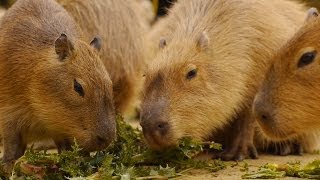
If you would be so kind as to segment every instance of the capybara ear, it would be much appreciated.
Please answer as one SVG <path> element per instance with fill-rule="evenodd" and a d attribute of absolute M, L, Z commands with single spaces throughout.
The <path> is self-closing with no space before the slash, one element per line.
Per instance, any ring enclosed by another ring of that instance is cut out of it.
<path fill-rule="evenodd" d="M 161 37 L 159 43 L 159 48 L 162 49 L 167 46 L 167 43 L 165 38 L 163 37 Z"/>
<path fill-rule="evenodd" d="M 69 39 L 68 39 L 66 34 L 61 34 L 61 35 L 55 42 L 55 50 L 58 56 L 59 56 L 59 60 L 61 61 L 65 60 L 66 57 L 70 55 L 74 48 L 73 45 Z"/>
<path fill-rule="evenodd" d="M 197 45 L 200 51 L 207 49 L 209 44 L 209 38 L 205 32 L 202 32 L 198 40 L 198 41 Z"/>
<path fill-rule="evenodd" d="M 312 7 L 312 9 L 311 7 L 308 11 L 307 18 L 307 20 L 310 20 L 311 19 L 319 16 L 319 12 L 318 12 L 317 8 Z"/>
<path fill-rule="evenodd" d="M 90 45 L 96 49 L 96 50 L 100 51 L 101 49 L 101 39 L 98 37 L 93 37 L 95 38 L 91 41 Z"/>

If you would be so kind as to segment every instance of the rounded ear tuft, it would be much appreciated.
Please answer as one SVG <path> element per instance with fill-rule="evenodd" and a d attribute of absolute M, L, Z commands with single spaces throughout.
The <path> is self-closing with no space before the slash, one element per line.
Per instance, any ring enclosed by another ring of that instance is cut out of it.
<path fill-rule="evenodd" d="M 319 16 L 319 12 L 318 12 L 317 8 L 312 7 L 312 9 L 311 7 L 308 11 L 307 18 L 307 20 L 309 20 L 313 18 L 315 18 Z"/>
<path fill-rule="evenodd" d="M 209 45 L 209 38 L 205 32 L 202 32 L 198 40 L 198 41 L 197 45 L 200 51 L 207 49 Z"/>
<path fill-rule="evenodd" d="M 96 50 L 100 51 L 102 46 L 101 44 L 102 42 L 100 37 L 93 37 L 95 38 L 91 41 L 90 45 L 96 49 Z"/>
<path fill-rule="evenodd" d="M 60 61 L 64 61 L 66 57 L 70 55 L 72 52 L 74 48 L 72 43 L 71 42 L 68 38 L 66 34 L 62 33 L 59 38 L 55 41 L 55 51 L 58 56 Z"/>
<path fill-rule="evenodd" d="M 161 37 L 159 43 L 159 48 L 162 49 L 166 47 L 167 45 L 166 39 L 163 37 Z"/>

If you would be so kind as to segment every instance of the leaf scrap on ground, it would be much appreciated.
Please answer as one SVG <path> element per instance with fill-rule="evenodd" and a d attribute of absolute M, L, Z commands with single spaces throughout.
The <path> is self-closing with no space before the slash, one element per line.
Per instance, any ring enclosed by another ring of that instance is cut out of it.
<path fill-rule="evenodd" d="M 194 141 L 189 138 L 183 139 L 176 148 L 169 149 L 162 152 L 156 152 L 149 149 L 143 141 L 143 136 L 140 130 L 134 128 L 126 123 L 120 116 L 117 120 L 117 140 L 104 151 L 94 153 L 87 157 L 82 155 L 81 149 L 75 142 L 72 151 L 64 151 L 60 154 L 54 153 L 47 153 L 47 151 L 36 151 L 32 149 L 27 150 L 24 156 L 16 162 L 13 173 L 13 178 L 22 177 L 26 179 L 60 179 L 81 180 L 116 179 L 166 179 L 178 176 L 187 169 L 194 168 L 202 168 L 214 172 L 225 168 L 225 164 L 219 160 L 201 161 L 193 159 L 194 156 L 204 151 L 204 148 L 221 150 L 221 146 L 213 142 L 205 143 L 201 143 Z"/>
<path fill-rule="evenodd" d="M 247 173 L 241 177 L 244 179 L 273 179 L 287 177 L 307 178 L 310 179 L 320 179 L 320 160 L 314 160 L 314 161 L 304 166 L 302 166 L 300 162 L 296 162 L 279 165 L 275 164 L 267 164 L 259 168 L 257 172 Z"/>

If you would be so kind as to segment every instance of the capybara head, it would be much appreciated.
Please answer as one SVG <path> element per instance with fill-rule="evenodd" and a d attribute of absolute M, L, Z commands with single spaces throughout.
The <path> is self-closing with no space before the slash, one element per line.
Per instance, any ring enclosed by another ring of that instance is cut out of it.
<path fill-rule="evenodd" d="M 186 137 L 190 137 L 199 140 L 204 140 L 209 137 L 214 129 L 222 127 L 227 121 L 225 119 L 235 112 L 234 108 L 239 101 L 240 97 L 236 83 L 233 83 L 233 79 L 222 76 L 224 74 L 235 76 L 234 72 L 226 73 L 229 68 L 222 68 L 220 63 L 225 59 L 226 54 L 218 50 L 211 50 L 212 43 L 205 32 L 199 32 L 197 36 L 193 37 L 173 39 L 167 42 L 165 39 L 160 40 L 160 46 L 161 50 L 148 69 L 145 75 L 145 82 L 141 110 L 141 118 L 140 123 L 143 129 L 144 136 L 151 148 L 160 149 L 176 145 L 179 139 Z M 212 59 L 217 59 L 217 62 L 213 62 Z M 184 39 L 182 43 L 180 39 Z M 224 65 L 228 64 L 228 60 Z"/>
<path fill-rule="evenodd" d="M 38 125 L 51 135 L 55 141 L 60 141 L 66 139 L 73 142 L 74 138 L 81 147 L 86 151 L 100 150 L 108 146 L 115 137 L 115 115 L 113 102 L 112 83 L 108 74 L 98 55 L 98 51 L 100 48 L 100 38 L 94 38 L 90 44 L 79 40 L 69 38 L 66 34 L 62 34 L 55 41 L 52 48 L 44 50 L 37 60 L 43 62 L 35 67 L 29 87 L 30 97 L 30 103 L 35 115 L 39 120 Z"/>
<path fill-rule="evenodd" d="M 287 139 L 320 128 L 320 93 L 320 59 L 319 55 L 320 49 L 320 20 L 315 9 L 310 9 L 308 18 L 305 24 L 286 45 L 277 52 L 273 59 L 274 60 L 266 76 L 265 80 L 261 89 L 257 95 L 254 102 L 254 113 L 265 134 L 274 140 L 278 140 Z"/>

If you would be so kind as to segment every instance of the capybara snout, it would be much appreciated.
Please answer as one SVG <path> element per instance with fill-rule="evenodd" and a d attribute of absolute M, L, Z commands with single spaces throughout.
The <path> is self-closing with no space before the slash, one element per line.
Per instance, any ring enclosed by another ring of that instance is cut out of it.
<path fill-rule="evenodd" d="M 103 124 L 99 127 L 98 127 L 92 131 L 91 137 L 85 139 L 88 139 L 88 143 L 84 146 L 84 150 L 89 152 L 92 151 L 102 150 L 108 147 L 109 145 L 115 138 L 116 133 L 115 128 L 108 128 L 111 126 L 116 126 L 111 124 L 112 121 L 109 120 L 104 123 L 104 124 L 108 124 L 108 126 L 103 125 Z M 79 141 L 81 142 L 81 138 Z"/>
<path fill-rule="evenodd" d="M 92 129 L 92 138 L 90 147 L 93 147 L 94 150 L 101 150 L 107 148 L 110 143 L 115 139 L 116 135 L 116 128 L 115 117 L 114 113 L 108 117 L 99 119 L 97 124 L 96 127 L 97 128 Z"/>
<path fill-rule="evenodd" d="M 164 108 L 166 108 L 167 104 L 165 99 L 163 98 L 159 98 L 153 104 L 151 103 L 147 103 L 145 104 L 142 112 L 141 113 L 140 125 L 142 126 L 144 136 L 145 136 L 151 148 L 155 149 L 159 149 L 161 145 L 162 146 L 170 146 L 166 140 L 165 140 L 170 134 L 171 129 L 168 117 L 166 115 Z"/>
<path fill-rule="evenodd" d="M 268 103 L 267 99 L 259 96 L 257 96 L 254 101 L 254 108 L 253 110 L 255 118 L 259 121 L 264 124 L 272 124 L 274 123 L 273 110 L 270 104 L 271 103 Z"/>

